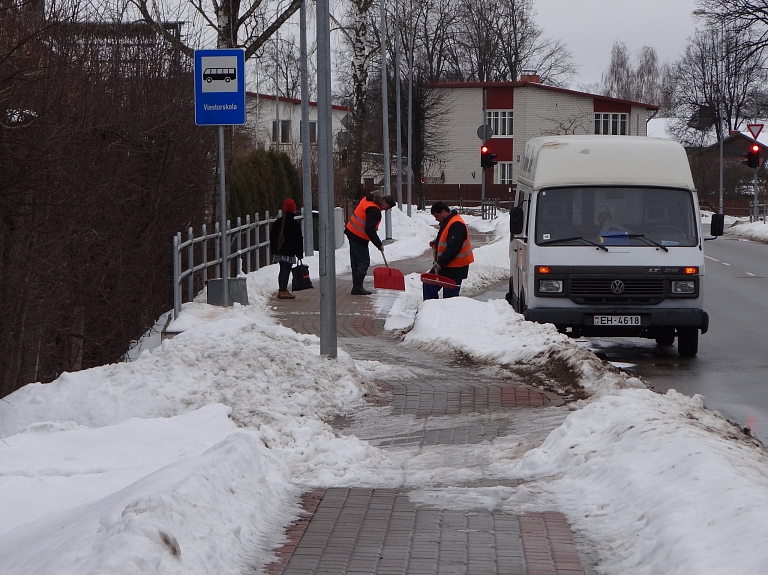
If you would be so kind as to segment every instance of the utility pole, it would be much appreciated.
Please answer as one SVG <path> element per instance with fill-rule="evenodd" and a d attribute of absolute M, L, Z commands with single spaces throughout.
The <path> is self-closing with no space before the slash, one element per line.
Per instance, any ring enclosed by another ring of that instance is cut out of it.
<path fill-rule="evenodd" d="M 401 124 L 400 65 L 400 51 L 399 49 L 400 43 L 399 7 L 396 3 L 395 10 L 395 61 L 396 95 L 396 120 L 397 134 L 396 138 L 397 144 L 397 199 L 398 207 L 402 212 L 402 159 Z"/>
<path fill-rule="evenodd" d="M 383 133 L 382 139 L 384 182 L 384 195 L 390 195 L 391 186 L 390 181 L 391 176 L 389 150 L 388 104 L 387 93 L 387 73 L 386 40 L 387 35 L 386 24 L 385 0 L 380 0 L 380 25 L 381 29 L 380 38 L 381 47 L 382 101 Z M 392 223 L 390 210 L 385 211 L 385 222 L 386 240 L 392 240 Z"/>
<path fill-rule="evenodd" d="M 309 107 L 308 68 L 306 0 L 300 6 L 300 44 L 301 60 L 300 64 L 301 72 L 301 113 L 302 117 L 301 124 L 302 151 L 303 221 L 304 254 L 311 257 L 314 253 L 313 220 L 311 180 L 311 153 L 309 123 Z"/>
<path fill-rule="evenodd" d="M 336 284 L 335 265 L 335 236 L 333 227 L 334 213 L 333 144 L 332 123 L 330 26 L 330 15 L 329 0 L 317 0 L 318 100 L 317 110 L 318 116 L 318 178 L 319 200 L 319 241 L 320 305 L 320 353 L 331 358 L 337 358 Z"/>

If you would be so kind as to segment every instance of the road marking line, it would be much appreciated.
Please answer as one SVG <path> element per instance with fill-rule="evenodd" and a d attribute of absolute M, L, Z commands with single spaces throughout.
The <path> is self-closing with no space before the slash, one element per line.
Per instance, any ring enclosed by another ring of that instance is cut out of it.
<path fill-rule="evenodd" d="M 749 272 L 745 272 L 746 274 L 751 276 L 756 277 L 755 274 Z"/>
<path fill-rule="evenodd" d="M 712 257 L 708 256 L 705 255 L 705 258 L 718 262 L 721 261 Z"/>
<path fill-rule="evenodd" d="M 731 264 L 724 262 L 720 262 L 724 264 L 722 265 L 730 266 Z"/>

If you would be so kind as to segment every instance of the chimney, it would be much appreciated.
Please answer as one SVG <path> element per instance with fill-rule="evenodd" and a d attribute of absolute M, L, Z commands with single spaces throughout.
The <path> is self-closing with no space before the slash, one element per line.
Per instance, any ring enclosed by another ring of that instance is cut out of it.
<path fill-rule="evenodd" d="M 522 69 L 520 75 L 520 81 L 522 82 L 541 83 L 541 79 L 537 72 L 539 72 L 534 69 Z"/>

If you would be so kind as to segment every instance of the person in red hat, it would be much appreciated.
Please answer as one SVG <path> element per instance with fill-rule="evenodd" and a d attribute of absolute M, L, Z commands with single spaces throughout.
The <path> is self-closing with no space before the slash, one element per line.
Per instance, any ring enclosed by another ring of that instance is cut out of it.
<path fill-rule="evenodd" d="M 297 259 L 303 259 L 303 238 L 301 226 L 295 219 L 295 214 L 297 207 L 293 199 L 289 198 L 284 201 L 282 217 L 276 220 L 272 226 L 270 233 L 270 247 L 272 254 L 272 263 L 279 263 L 278 285 L 279 289 L 277 297 L 281 299 L 295 299 L 294 295 L 288 290 L 288 282 L 292 268 L 296 263 Z"/>

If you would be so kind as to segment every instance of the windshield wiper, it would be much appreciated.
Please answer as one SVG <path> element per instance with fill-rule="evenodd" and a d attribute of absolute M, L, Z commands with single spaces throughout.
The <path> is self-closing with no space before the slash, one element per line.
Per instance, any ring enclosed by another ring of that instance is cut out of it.
<path fill-rule="evenodd" d="M 547 245 L 559 243 L 564 243 L 574 241 L 582 241 L 586 243 L 597 247 L 607 252 L 609 251 L 607 247 L 601 245 L 579 236 L 575 237 L 554 239 L 545 241 L 539 243 L 539 245 Z"/>
<path fill-rule="evenodd" d="M 659 243 L 654 240 L 647 237 L 643 234 L 629 234 L 624 237 L 633 238 L 638 238 L 643 240 L 647 242 L 651 245 L 658 247 L 667 252 L 669 251 L 667 247 Z"/>

